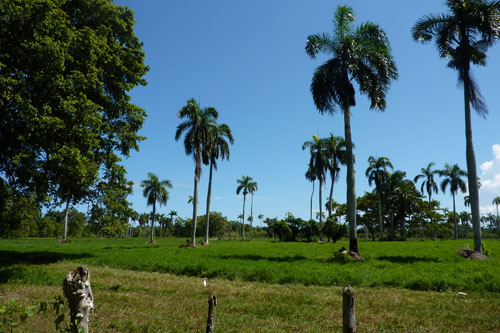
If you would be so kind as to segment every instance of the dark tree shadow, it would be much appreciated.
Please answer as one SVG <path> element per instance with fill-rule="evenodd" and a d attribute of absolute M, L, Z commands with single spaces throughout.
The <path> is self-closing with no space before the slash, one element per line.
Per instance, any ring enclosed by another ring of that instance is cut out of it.
<path fill-rule="evenodd" d="M 255 255 L 251 254 L 239 255 L 235 254 L 233 255 L 222 255 L 218 257 L 221 259 L 230 259 L 249 260 L 256 261 L 260 260 L 264 260 L 274 262 L 293 262 L 297 261 L 308 260 L 308 258 L 300 255 L 281 257 L 266 257 L 259 255 Z"/>
<path fill-rule="evenodd" d="M 406 256 L 381 256 L 376 258 L 377 260 L 381 260 L 388 261 L 395 263 L 404 263 L 409 264 L 417 262 L 439 262 L 439 259 L 434 257 L 426 257 Z"/>
<path fill-rule="evenodd" d="M 53 252 L 44 251 L 30 252 L 2 251 L 0 251 L 0 266 L 6 266 L 19 264 L 32 265 L 44 265 L 53 263 L 58 262 L 62 260 L 73 260 L 77 259 L 93 257 L 92 255 L 83 253 L 77 254 L 73 254 Z"/>

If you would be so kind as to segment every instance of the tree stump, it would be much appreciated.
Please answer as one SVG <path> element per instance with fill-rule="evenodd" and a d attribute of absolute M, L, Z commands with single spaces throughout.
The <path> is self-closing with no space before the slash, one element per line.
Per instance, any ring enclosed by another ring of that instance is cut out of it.
<path fill-rule="evenodd" d="M 93 298 L 90 281 L 90 270 L 85 267 L 78 267 L 76 270 L 68 272 L 63 282 L 63 290 L 69 304 L 71 322 L 70 323 L 71 332 L 79 332 L 82 328 L 85 333 L 89 333 L 89 323 L 90 315 L 94 307 Z"/>
<path fill-rule="evenodd" d="M 214 333 L 215 331 L 216 308 L 217 304 L 217 299 L 215 294 L 210 297 L 209 296 L 208 302 L 209 306 L 207 322 L 206 333 Z"/>
<path fill-rule="evenodd" d="M 355 306 L 354 291 L 350 286 L 345 286 L 343 290 L 343 333 L 352 333 L 356 332 Z"/>

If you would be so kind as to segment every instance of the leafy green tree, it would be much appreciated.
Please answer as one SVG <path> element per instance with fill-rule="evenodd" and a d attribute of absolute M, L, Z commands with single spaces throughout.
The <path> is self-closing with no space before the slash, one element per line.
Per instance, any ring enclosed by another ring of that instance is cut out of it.
<path fill-rule="evenodd" d="M 330 189 L 329 200 L 327 201 L 328 217 L 332 217 L 332 212 L 333 194 L 334 184 L 338 179 L 340 169 L 340 165 L 345 165 L 347 160 L 345 140 L 339 136 L 334 136 L 331 132 L 330 137 L 324 139 L 326 144 L 327 156 L 328 163 L 326 168 L 329 170 L 331 178 L 331 185 Z"/>
<path fill-rule="evenodd" d="M 444 194 L 446 189 L 449 186 L 453 199 L 453 211 L 454 219 L 453 217 L 454 231 L 454 240 L 458 239 L 458 229 L 456 216 L 455 197 L 459 190 L 463 193 L 467 193 L 467 187 L 465 183 L 461 178 L 467 176 L 467 173 L 464 171 L 456 164 L 452 166 L 446 163 L 445 165 L 445 169 L 439 171 L 439 175 L 442 177 L 445 177 L 441 183 L 441 189 Z"/>
<path fill-rule="evenodd" d="M 303 237 L 309 242 L 313 241 L 313 240 L 316 236 L 320 236 L 320 234 L 319 223 L 312 219 L 305 223 L 304 224 L 304 225 L 301 232 L 302 232 Z"/>
<path fill-rule="evenodd" d="M 141 186 L 143 189 L 143 195 L 147 200 L 147 206 L 152 205 L 153 207 L 151 218 L 151 226 L 150 243 L 154 243 L 154 227 L 156 208 L 156 203 L 158 202 L 160 206 L 166 205 L 169 198 L 169 194 L 166 188 L 172 188 L 171 180 L 164 180 L 160 181 L 157 175 L 152 173 L 148 173 L 148 179 L 142 181 Z"/>
<path fill-rule="evenodd" d="M 303 143 L 302 150 L 304 150 L 309 147 L 310 155 L 309 168 L 319 182 L 319 211 L 320 213 L 319 218 L 320 228 L 322 228 L 323 221 L 322 206 L 322 188 L 324 183 L 326 179 L 326 172 L 328 163 L 326 142 L 318 137 L 317 135 L 313 135 L 311 141 L 307 141 Z"/>
<path fill-rule="evenodd" d="M 138 150 L 138 143 L 145 138 L 137 134 L 144 122 L 145 111 L 130 103 L 129 91 L 138 85 L 146 85 L 144 78 L 148 68 L 144 63 L 145 56 L 140 40 L 136 36 L 133 29 L 135 22 L 131 9 L 113 4 L 110 0 L 78 1 L 38 0 L 29 1 L 7 0 L 0 3 L 0 171 L 10 185 L 25 194 L 36 193 L 38 201 L 52 200 L 58 203 L 65 202 L 68 213 L 69 205 L 88 200 L 100 178 L 103 169 L 109 169 L 121 162 L 118 155 L 129 156 L 130 149 Z M 67 234 L 67 217 L 65 226 L 64 239 Z"/>
<path fill-rule="evenodd" d="M 217 170 L 217 165 L 216 161 L 220 158 L 222 160 L 226 159 L 229 160 L 230 153 L 228 141 L 232 144 L 234 144 L 234 139 L 231 130 L 228 125 L 222 124 L 210 128 L 209 137 L 203 151 L 204 162 L 209 163 L 210 165 L 209 179 L 207 196 L 206 217 L 206 227 L 205 244 L 209 244 L 210 211 L 210 207 L 212 184 L 212 177 L 213 169 Z"/>
<path fill-rule="evenodd" d="M 242 178 L 237 180 L 237 184 L 238 184 L 236 191 L 237 196 L 241 191 L 243 195 L 243 211 L 241 216 L 242 220 L 242 234 L 243 242 L 245 239 L 245 212 L 246 196 L 250 191 L 251 186 L 253 186 L 252 183 L 253 178 L 248 176 L 243 175 Z"/>
<path fill-rule="evenodd" d="M 407 221 L 412 213 L 419 210 L 419 201 L 421 198 L 421 194 L 416 188 L 414 183 L 410 179 L 405 179 L 407 173 L 400 171 L 395 171 L 391 177 L 391 188 L 390 203 L 395 209 L 395 218 L 397 222 L 399 220 L 401 240 L 406 240 L 406 229 Z"/>
<path fill-rule="evenodd" d="M 412 30 L 413 39 L 424 43 L 435 40 L 440 57 L 448 59 L 448 67 L 458 71 L 458 82 L 464 92 L 467 170 L 474 236 L 474 250 L 482 254 L 482 248 L 480 220 L 479 193 L 477 183 L 477 168 L 472 136 L 471 107 L 482 116 L 487 115 L 487 108 L 483 100 L 478 86 L 471 73 L 471 65 L 486 66 L 486 52 L 500 36 L 500 2 L 488 0 L 447 0 L 446 4 L 450 12 L 438 15 L 427 15 L 418 20 Z"/>
<path fill-rule="evenodd" d="M 343 237 L 347 235 L 348 234 L 348 230 L 346 226 L 346 225 L 338 223 L 337 218 L 333 216 L 327 219 L 323 228 L 323 234 L 330 240 L 334 242 L 335 243 Z"/>
<path fill-rule="evenodd" d="M 363 24 L 358 27 L 354 28 L 355 12 L 348 6 L 338 6 L 333 18 L 334 30 L 334 36 L 323 33 L 308 36 L 305 51 L 310 57 L 315 58 L 318 53 L 325 53 L 333 57 L 317 68 L 312 78 L 311 90 L 315 104 L 320 113 L 333 113 L 339 109 L 343 112 L 347 161 L 347 202 L 348 210 L 347 219 L 349 223 L 349 250 L 358 254 L 356 218 L 356 199 L 353 148 L 350 121 L 351 107 L 355 106 L 355 91 L 353 83 L 357 82 L 359 86 L 359 91 L 369 97 L 372 107 L 383 111 L 386 106 L 386 94 L 392 80 L 397 79 L 397 69 L 390 50 L 389 41 L 383 29 L 376 24 L 369 22 Z"/>
<path fill-rule="evenodd" d="M 368 160 L 369 166 L 366 171 L 365 174 L 368 178 L 369 185 L 375 184 L 378 200 L 378 213 L 379 223 L 380 241 L 384 238 L 383 224 L 382 213 L 382 197 L 387 191 L 389 174 L 388 173 L 387 168 L 393 169 L 392 163 L 390 161 L 387 157 L 380 157 L 376 159 L 371 155 Z"/>
<path fill-rule="evenodd" d="M 184 146 L 186 155 L 193 155 L 195 162 L 194 192 L 193 197 L 193 226 L 192 243 L 194 247 L 196 243 L 197 209 L 198 205 L 198 184 L 201 176 L 202 168 L 203 147 L 209 145 L 210 134 L 217 125 L 216 120 L 218 117 L 218 111 L 213 107 L 201 108 L 196 101 L 192 98 L 178 111 L 177 116 L 180 119 L 187 119 L 177 126 L 175 137 L 176 142 L 185 131 L 184 142 Z"/>

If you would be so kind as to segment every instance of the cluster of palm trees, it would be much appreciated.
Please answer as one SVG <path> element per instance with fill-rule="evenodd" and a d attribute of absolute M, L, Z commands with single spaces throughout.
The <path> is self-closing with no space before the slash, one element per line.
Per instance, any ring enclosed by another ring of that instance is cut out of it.
<path fill-rule="evenodd" d="M 356 203 L 354 165 L 350 119 L 351 108 L 356 105 L 354 82 L 358 85 L 359 91 L 370 99 L 371 107 L 383 111 L 386 106 L 386 96 L 390 83 L 398 77 L 397 70 L 385 32 L 379 25 L 369 22 L 354 27 L 355 14 L 350 6 L 339 6 L 333 16 L 334 34 L 317 34 L 309 36 L 305 48 L 306 53 L 314 59 L 318 53 L 325 53 L 333 57 L 317 68 L 312 78 L 311 89 L 314 102 L 320 113 L 335 113 L 338 109 L 343 113 L 347 159 L 347 201 L 350 236 L 349 251 L 358 253 L 356 230 Z M 477 170 L 472 138 L 471 107 L 484 117 L 488 112 L 476 83 L 471 74 L 471 65 L 486 65 L 486 52 L 500 37 L 500 1 L 493 0 L 446 0 L 449 13 L 434 15 L 427 15 L 418 20 L 412 29 L 412 38 L 423 43 L 435 40 L 440 57 L 448 59 L 448 67 L 458 71 L 458 82 L 464 92 L 467 172 L 474 237 L 474 251 L 482 252 L 477 175 Z"/>
<path fill-rule="evenodd" d="M 252 239 L 253 223 L 253 205 L 254 193 L 258 190 L 258 186 L 257 182 L 253 181 L 253 178 L 248 176 L 243 175 L 242 178 L 237 180 L 238 185 L 236 189 L 236 193 L 237 195 L 241 193 L 243 194 L 243 201 L 242 224 L 242 236 L 243 242 L 245 239 L 245 213 L 246 199 L 246 195 L 250 193 L 251 195 L 251 215 L 249 218 L 251 230 L 250 235 L 250 240 Z M 262 213 L 259 218 L 263 217 Z"/>

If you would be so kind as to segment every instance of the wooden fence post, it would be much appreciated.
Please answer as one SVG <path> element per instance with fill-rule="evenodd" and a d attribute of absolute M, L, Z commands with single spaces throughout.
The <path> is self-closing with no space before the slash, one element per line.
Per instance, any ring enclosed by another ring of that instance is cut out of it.
<path fill-rule="evenodd" d="M 343 333 L 352 333 L 356 332 L 355 306 L 354 291 L 350 286 L 345 286 L 343 290 Z"/>
<path fill-rule="evenodd" d="M 214 333 L 215 331 L 216 308 L 217 304 L 217 299 L 215 294 L 213 294 L 208 300 L 209 307 L 208 312 L 207 325 L 206 329 L 206 333 Z"/>
<path fill-rule="evenodd" d="M 76 270 L 68 272 L 63 282 L 63 290 L 65 295 L 68 300 L 70 312 L 70 321 L 71 332 L 79 332 L 82 328 L 85 333 L 89 333 L 89 323 L 90 315 L 94 307 L 93 298 L 90 281 L 90 270 L 85 267 L 78 267 Z"/>

